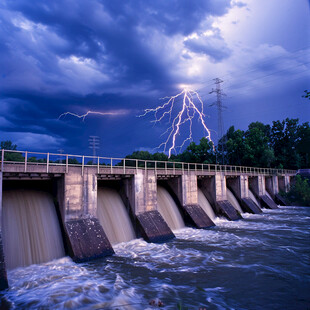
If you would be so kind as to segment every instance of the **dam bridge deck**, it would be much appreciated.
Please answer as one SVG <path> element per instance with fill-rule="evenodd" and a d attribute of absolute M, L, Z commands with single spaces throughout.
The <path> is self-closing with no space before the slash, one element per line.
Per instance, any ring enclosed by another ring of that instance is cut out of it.
<path fill-rule="evenodd" d="M 70 172 L 71 169 L 76 171 L 78 168 L 83 176 L 84 172 L 96 174 L 99 179 L 127 178 L 136 174 L 138 170 L 154 171 L 156 176 L 161 179 L 176 177 L 184 174 L 191 173 L 196 174 L 198 178 L 212 176 L 220 172 L 227 176 L 237 176 L 241 174 L 252 176 L 262 175 L 267 176 L 282 176 L 286 175 L 293 176 L 297 173 L 295 170 L 280 169 L 225 165 L 177 162 L 145 160 L 124 158 L 98 157 L 78 155 L 47 153 L 33 152 L 10 150 L 1 150 L 1 159 L 0 170 L 3 174 L 3 178 L 8 179 L 47 179 L 55 177 L 59 177 Z"/>

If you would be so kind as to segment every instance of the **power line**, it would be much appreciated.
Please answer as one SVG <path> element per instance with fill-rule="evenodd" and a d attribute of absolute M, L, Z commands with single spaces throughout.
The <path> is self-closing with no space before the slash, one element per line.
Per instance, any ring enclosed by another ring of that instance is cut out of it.
<path fill-rule="evenodd" d="M 271 61 L 276 60 L 280 60 L 284 58 L 291 60 L 297 59 L 304 56 L 305 55 L 296 55 L 293 57 L 289 57 L 289 55 L 280 55 L 282 56 L 272 57 L 271 57 L 262 62 L 258 63 L 261 65 L 269 63 Z M 251 70 L 245 71 L 238 75 L 237 73 L 228 73 L 220 77 L 223 79 L 224 77 L 228 77 L 233 75 L 234 79 L 236 77 L 241 77 L 245 75 L 247 75 L 254 72 L 259 71 L 259 69 L 255 69 Z M 206 84 L 205 84 L 199 89 L 197 91 L 201 92 L 201 91 L 214 83 L 214 82 Z M 306 46 L 306 47 L 292 51 L 291 53 L 296 53 L 300 51 L 309 49 L 310 47 L 310 46 Z M 211 80 L 206 80 L 205 83 L 211 81 L 213 81 L 213 79 L 209 79 Z M 308 64 L 308 61 L 307 63 L 300 64 L 297 66 Z M 279 63 L 278 61 L 276 64 Z"/>
<path fill-rule="evenodd" d="M 284 68 L 283 68 L 280 70 L 272 72 L 268 74 L 251 79 L 245 80 L 241 83 L 237 83 L 239 84 L 235 86 L 231 85 L 227 87 L 228 89 L 235 90 L 242 88 L 244 86 L 248 86 L 247 84 L 254 81 L 264 79 L 271 76 L 284 72 L 287 70 L 292 69 L 305 65 L 309 64 L 310 62 L 306 62 L 306 63 L 295 65 L 297 66 L 292 66 Z M 206 92 L 200 92 L 201 97 L 204 98 L 205 98 L 208 94 L 213 93 L 211 92 L 204 94 Z M 296 74 L 300 74 L 306 72 L 308 72 L 308 69 L 307 69 L 297 72 L 296 73 Z M 278 78 L 282 78 L 283 80 L 283 76 L 274 77 L 277 79 Z M 231 98 L 232 96 L 228 97 Z"/>
<path fill-rule="evenodd" d="M 254 81 L 267 77 L 280 73 L 284 72 L 290 69 L 292 69 L 305 65 L 310 64 L 310 62 L 305 62 L 307 63 L 303 63 L 295 66 L 287 67 L 277 71 L 275 71 L 271 73 L 261 76 L 257 77 L 253 79 L 243 81 L 245 82 L 243 83 L 248 83 Z M 227 87 L 231 87 L 233 86 L 229 86 Z M 240 83 L 237 84 L 240 85 Z M 306 71 L 308 71 L 307 69 Z M 302 72 L 304 72 L 303 70 Z M 239 86 L 238 88 L 240 88 Z"/>

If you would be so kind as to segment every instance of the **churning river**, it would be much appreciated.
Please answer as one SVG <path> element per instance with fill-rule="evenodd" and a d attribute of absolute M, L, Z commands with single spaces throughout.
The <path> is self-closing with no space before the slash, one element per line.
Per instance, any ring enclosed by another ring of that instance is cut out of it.
<path fill-rule="evenodd" d="M 175 231 L 176 239 L 163 244 L 153 244 L 137 239 L 114 246 L 116 255 L 88 263 L 76 264 L 67 257 L 43 264 L 14 269 L 8 272 L 10 288 L 1 295 L 2 308 L 26 309 L 154 309 L 159 300 L 164 304 L 163 309 L 262 309 L 310 309 L 310 208 L 302 207 L 282 207 L 276 210 L 264 210 L 263 214 L 257 215 L 243 214 L 244 220 L 231 222 L 221 219 L 215 220 L 217 226 L 208 230 L 185 228 Z M 153 305 L 148 304 L 153 300 Z"/>

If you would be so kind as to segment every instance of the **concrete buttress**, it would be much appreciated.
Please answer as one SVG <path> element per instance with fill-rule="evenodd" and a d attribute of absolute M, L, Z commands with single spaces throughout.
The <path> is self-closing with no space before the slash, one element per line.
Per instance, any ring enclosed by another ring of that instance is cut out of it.
<path fill-rule="evenodd" d="M 155 173 L 155 171 L 138 169 L 132 178 L 124 181 L 126 195 L 133 210 L 132 211 L 136 218 L 137 224 L 143 238 L 149 242 L 162 242 L 175 237 L 171 230 L 157 209 L 157 179 Z"/>
<path fill-rule="evenodd" d="M 226 178 L 223 172 L 216 172 L 215 175 L 210 178 L 206 178 L 201 180 L 201 189 L 215 210 L 218 215 L 226 217 L 229 220 L 237 220 L 243 217 L 235 210 L 235 209 L 232 205 L 227 199 L 226 182 Z"/>
<path fill-rule="evenodd" d="M 227 185 L 231 190 L 237 199 L 242 209 L 246 212 L 255 214 L 262 213 L 262 211 L 258 205 L 249 197 L 249 183 L 248 176 L 246 175 L 242 175 L 241 173 L 241 175 L 229 178 L 227 178 Z"/>
<path fill-rule="evenodd" d="M 263 207 L 271 209 L 276 209 L 278 208 L 276 204 L 266 193 L 265 180 L 265 176 L 263 175 L 257 175 L 259 176 L 251 177 L 250 180 L 249 185 L 254 195 L 259 201 L 262 207 Z"/>
<path fill-rule="evenodd" d="M 204 229 L 210 227 L 215 226 L 214 222 L 212 221 L 202 208 L 198 205 L 198 188 L 197 177 L 194 172 L 185 172 L 182 176 L 169 180 L 168 183 L 171 189 L 177 197 L 180 203 L 184 220 L 187 225 L 195 227 L 200 229 Z"/>
<path fill-rule="evenodd" d="M 97 218 L 97 180 L 95 172 L 95 169 L 85 169 L 82 175 L 80 169 L 74 167 L 70 167 L 70 173 L 64 175 L 64 184 L 63 206 L 60 202 L 60 206 L 64 210 L 60 213 L 65 215 L 63 219 L 69 250 L 69 254 L 75 262 L 87 261 L 94 258 L 101 257 L 113 254 L 114 252 L 110 243 L 104 231 Z"/>

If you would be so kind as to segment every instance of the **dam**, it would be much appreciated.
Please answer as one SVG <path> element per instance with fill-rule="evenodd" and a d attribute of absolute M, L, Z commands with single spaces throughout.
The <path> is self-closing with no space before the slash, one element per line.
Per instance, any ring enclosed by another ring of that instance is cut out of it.
<path fill-rule="evenodd" d="M 114 245 L 141 237 L 148 242 L 162 242 L 174 238 L 176 231 L 183 227 L 192 227 L 198 229 L 206 229 L 215 225 L 214 220 L 219 216 L 231 221 L 242 219 L 244 213 L 260 214 L 263 208 L 276 209 L 278 204 L 286 204 L 278 192 L 288 190 L 296 172 L 291 170 L 170 162 L 151 161 L 45 153 L 38 153 L 2 150 L 1 155 L 0 188 L 1 228 L 0 256 L 1 261 L 0 280 L 1 290 L 8 287 L 6 271 L 15 268 L 45 262 L 68 255 L 76 262 L 82 262 L 114 254 Z M 10 159 L 9 154 L 19 154 L 18 160 Z"/>

